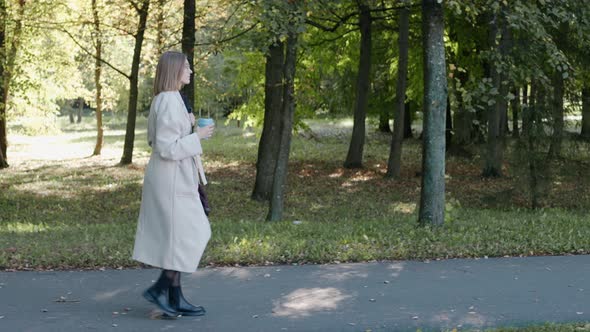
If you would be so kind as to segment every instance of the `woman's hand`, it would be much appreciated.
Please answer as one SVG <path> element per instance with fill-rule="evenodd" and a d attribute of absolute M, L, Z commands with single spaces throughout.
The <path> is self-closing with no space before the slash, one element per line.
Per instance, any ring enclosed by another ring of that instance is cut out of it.
<path fill-rule="evenodd" d="M 211 137 L 214 131 L 214 125 L 209 125 L 211 126 L 201 127 L 197 127 L 197 133 L 200 139 L 207 139 Z"/>

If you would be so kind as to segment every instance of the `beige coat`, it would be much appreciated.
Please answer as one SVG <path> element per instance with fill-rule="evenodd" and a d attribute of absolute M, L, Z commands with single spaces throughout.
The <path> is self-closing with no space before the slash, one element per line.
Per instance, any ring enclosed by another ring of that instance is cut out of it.
<path fill-rule="evenodd" d="M 178 90 L 158 93 L 153 99 L 148 120 L 148 142 L 152 148 L 152 153 L 145 172 L 140 211 L 133 254 L 133 259 L 155 267 L 184 272 L 192 272 L 196 270 L 211 234 L 209 222 L 204 212 L 198 193 L 199 173 L 205 182 L 199 157 L 202 153 L 200 139 L 196 133 L 191 134 L 191 122 Z"/>

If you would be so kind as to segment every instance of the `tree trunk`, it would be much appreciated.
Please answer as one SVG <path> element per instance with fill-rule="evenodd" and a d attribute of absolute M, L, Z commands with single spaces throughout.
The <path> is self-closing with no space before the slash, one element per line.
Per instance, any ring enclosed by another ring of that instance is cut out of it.
<path fill-rule="evenodd" d="M 190 80 L 189 84 L 184 85 L 182 89 L 183 94 L 188 97 L 189 103 L 192 110 L 195 110 L 194 99 L 194 58 L 195 36 L 195 23 L 196 7 L 195 0 L 184 0 L 184 15 L 182 35 L 182 51 L 187 57 L 190 67 L 193 72 L 190 76 Z"/>
<path fill-rule="evenodd" d="M 507 86 L 506 91 L 506 95 L 504 95 L 503 100 L 506 106 L 502 105 L 501 109 L 500 118 L 500 137 L 501 137 L 503 142 L 504 142 L 507 135 L 510 131 L 508 123 L 509 102 L 506 98 L 508 93 L 509 93 L 509 89 Z M 506 75 L 502 75 L 504 79 Z"/>
<path fill-rule="evenodd" d="M 412 138 L 413 136 L 412 129 L 411 124 L 412 126 L 412 117 L 410 105 L 410 101 L 406 101 L 404 105 L 404 138 Z"/>
<path fill-rule="evenodd" d="M 280 135 L 279 148 L 275 171 L 271 197 L 269 207 L 269 212 L 267 218 L 268 221 L 277 221 L 282 220 L 285 190 L 288 171 L 287 170 L 290 149 L 295 107 L 294 94 L 294 81 L 296 65 L 297 36 L 294 31 L 294 27 L 290 27 L 290 31 L 287 40 L 286 55 L 285 59 L 284 72 L 285 85 L 283 91 L 283 101 L 280 118 Z"/>
<path fill-rule="evenodd" d="M 446 125 L 445 129 L 446 145 L 446 150 L 448 150 L 451 146 L 453 142 L 452 143 L 453 133 L 453 125 L 451 107 L 450 99 L 447 93 L 446 110 Z"/>
<path fill-rule="evenodd" d="M 463 96 L 456 86 L 457 83 L 453 80 L 455 96 L 457 105 L 457 108 L 454 114 L 454 128 L 453 143 L 457 146 L 466 146 L 472 143 L 476 136 L 473 131 L 474 126 L 473 124 L 476 114 L 467 110 L 464 103 Z M 463 87 L 467 84 L 468 78 L 468 73 L 464 71 L 458 71 L 456 74 L 458 80 L 461 87 Z"/>
<path fill-rule="evenodd" d="M 390 152 L 386 177 L 392 177 L 399 178 L 401 170 L 401 166 L 402 144 L 404 136 L 405 112 L 405 104 L 408 64 L 409 32 L 409 17 L 410 13 L 409 8 L 405 7 L 399 10 L 399 28 L 398 47 L 399 51 L 397 84 L 396 91 L 396 97 L 394 121 L 394 129 L 390 148 Z M 401 4 L 405 4 L 407 0 L 400 0 Z"/>
<path fill-rule="evenodd" d="M 530 121 L 530 117 L 526 113 L 530 111 L 531 111 L 531 107 L 532 97 L 534 90 L 533 84 L 531 84 L 531 98 L 529 98 L 527 94 L 528 92 L 528 86 L 526 85 L 523 87 L 522 96 L 522 136 L 524 136 L 528 135 L 528 132 L 530 128 L 530 124 L 526 122 Z"/>
<path fill-rule="evenodd" d="M 485 177 L 497 177 L 501 176 L 501 164 L 497 157 L 499 146 L 499 133 L 500 117 L 498 105 L 500 99 L 496 98 L 495 104 L 487 107 L 487 134 L 486 155 L 484 168 L 482 174 Z M 496 69 L 493 63 L 488 63 L 489 68 L 487 71 L 492 79 L 493 87 L 500 91 L 501 79 L 500 73 Z M 489 40 L 489 44 L 491 48 L 495 48 L 495 41 L 498 28 L 497 15 L 495 14 L 490 23 Z"/>
<path fill-rule="evenodd" d="M 518 125 L 519 117 L 519 108 L 521 107 L 519 89 L 517 88 L 513 88 L 512 94 L 514 95 L 514 100 L 513 98 L 511 102 L 512 114 L 512 136 L 516 138 L 520 137 L 519 136 L 519 123 Z"/>
<path fill-rule="evenodd" d="M 509 89 L 508 85 L 503 83 L 505 75 L 496 68 L 496 65 L 491 64 L 491 73 L 493 85 L 497 89 L 498 93 L 496 96 L 494 105 L 488 108 L 488 137 L 486 159 L 484 168 L 482 174 L 485 177 L 498 177 L 502 176 L 503 142 L 505 132 L 503 119 L 507 113 L 507 109 L 508 103 L 506 97 L 508 93 Z M 510 34 L 506 22 L 502 21 L 502 34 L 498 50 L 503 57 L 506 55 L 510 46 Z M 497 18 L 492 21 L 490 34 L 491 46 L 495 45 L 495 37 L 498 27 Z"/>
<path fill-rule="evenodd" d="M 365 137 L 365 121 L 368 104 L 368 99 L 370 79 L 371 57 L 371 17 L 370 8 L 366 5 L 361 5 L 359 22 L 361 34 L 359 67 L 356 88 L 356 98 L 354 114 L 354 120 L 352 137 L 347 156 L 343 166 L 346 168 L 361 168 Z"/>
<path fill-rule="evenodd" d="M 541 116 L 539 115 L 540 111 L 537 104 L 539 104 L 537 99 L 538 95 L 536 85 L 533 81 L 531 84 L 530 102 L 525 113 L 523 111 L 523 136 L 526 134 L 529 175 L 529 187 L 531 202 L 531 209 L 537 209 L 540 207 L 539 200 L 540 195 L 538 182 L 539 178 L 539 174 L 537 155 L 537 141 L 539 137 L 536 133 L 543 130 L 543 124 L 540 120 Z"/>
<path fill-rule="evenodd" d="M 161 55 L 164 51 L 164 24 L 165 18 L 164 14 L 165 0 L 157 0 L 156 27 L 156 40 L 157 56 Z"/>
<path fill-rule="evenodd" d="M 390 118 L 389 116 L 389 112 L 385 110 L 382 110 L 379 115 L 379 122 L 378 131 L 384 133 L 391 133 L 391 129 L 389 123 Z"/>
<path fill-rule="evenodd" d="M 78 107 L 76 113 L 76 123 L 81 123 L 82 113 L 85 102 L 84 98 L 82 97 L 80 97 Z"/>
<path fill-rule="evenodd" d="M 0 169 L 5 168 L 9 166 L 6 159 L 7 145 L 6 111 L 6 99 L 5 97 L 7 89 L 5 82 L 5 59 L 4 54 L 0 53 L 0 97 L 2 97 L 2 101 L 0 103 Z M 5 50 L 5 31 L 7 16 L 7 12 L 5 0 L 0 0 L 0 50 Z"/>
<path fill-rule="evenodd" d="M 8 16 L 5 0 L 0 3 L 2 18 L 2 50 L 7 53 L 0 55 L 0 60 L 3 66 L 1 80 L 1 95 L 2 99 L 0 102 L 0 151 L 2 152 L 0 158 L 0 168 L 8 167 L 7 144 L 8 146 L 7 133 L 7 109 L 10 85 L 14 72 L 15 63 L 17 52 L 20 47 L 20 39 L 22 32 L 22 22 L 25 16 L 25 8 L 26 0 L 18 0 L 19 6 L 11 41 L 10 48 L 6 52 L 6 28 Z"/>
<path fill-rule="evenodd" d="M 138 93 L 138 83 L 139 67 L 141 56 L 142 45 L 146 28 L 146 24 L 149 11 L 149 0 L 144 0 L 142 7 L 138 10 L 139 20 L 137 32 L 135 36 L 135 44 L 131 71 L 130 80 L 130 91 L 128 109 L 128 114 L 123 155 L 120 161 L 121 165 L 131 164 L 132 162 L 134 143 Z"/>
<path fill-rule="evenodd" d="M 419 216 L 419 224 L 424 225 L 428 224 L 441 226 L 444 222 L 445 198 L 445 134 L 447 87 L 445 52 L 443 37 L 444 33 L 444 22 L 443 5 L 437 0 L 423 0 L 422 5 L 424 64 L 424 121 L 421 193 Z"/>
<path fill-rule="evenodd" d="M 95 98 L 96 108 L 97 132 L 97 138 L 94 150 L 92 155 L 100 155 L 103 144 L 103 134 L 102 111 L 102 87 L 101 83 L 102 63 L 101 61 L 102 57 L 102 38 L 100 24 L 100 18 L 97 6 L 97 0 L 92 0 L 92 7 L 94 23 L 94 30 L 96 35 L 95 46 L 95 51 L 96 55 L 95 62 L 95 74 L 94 78 L 96 87 L 96 93 Z"/>
<path fill-rule="evenodd" d="M 560 158 L 562 145 L 564 125 L 564 104 L 563 100 L 564 94 L 564 80 L 561 72 L 555 71 L 553 79 L 553 96 L 552 101 L 553 123 L 553 132 L 550 146 L 548 154 L 549 159 Z"/>
<path fill-rule="evenodd" d="M 274 174 L 278 156 L 280 136 L 281 114 L 281 109 L 283 104 L 284 44 L 278 40 L 276 43 L 270 46 L 269 51 L 266 57 L 265 80 L 265 111 L 263 128 L 258 149 L 258 155 L 256 167 L 256 179 L 252 195 L 252 199 L 259 201 L 267 201 L 271 197 Z"/>
<path fill-rule="evenodd" d="M 590 139 L 590 85 L 586 84 L 582 90 L 582 125 L 581 136 L 585 139 Z"/>

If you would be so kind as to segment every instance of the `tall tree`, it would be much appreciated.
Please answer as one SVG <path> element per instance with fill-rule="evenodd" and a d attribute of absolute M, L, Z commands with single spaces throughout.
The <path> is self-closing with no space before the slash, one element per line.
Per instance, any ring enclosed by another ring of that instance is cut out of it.
<path fill-rule="evenodd" d="M 445 50 L 443 37 L 444 29 L 443 0 L 422 0 L 422 25 L 424 57 L 424 121 L 423 140 L 422 175 L 419 221 L 420 225 L 442 225 L 444 221 L 445 195 L 445 132 L 447 88 Z"/>
<path fill-rule="evenodd" d="M 396 92 L 396 97 L 394 121 L 394 129 L 392 138 L 388 163 L 387 177 L 400 177 L 401 165 L 402 144 L 404 137 L 406 95 L 407 73 L 408 69 L 409 27 L 409 23 L 410 11 L 408 7 L 404 7 L 399 10 L 399 22 L 398 45 L 399 52 L 398 67 L 398 74 Z M 407 0 L 399 0 L 402 5 L 407 4 Z"/>
<path fill-rule="evenodd" d="M 519 136 L 519 109 L 521 108 L 520 99 L 519 89 L 517 88 L 513 88 L 512 93 L 514 97 L 511 101 L 510 106 L 511 104 L 512 114 L 512 136 L 516 138 L 520 137 Z"/>
<path fill-rule="evenodd" d="M 521 114 L 522 122 L 522 135 L 525 136 L 528 134 L 528 129 L 529 131 L 530 126 L 527 122 L 529 121 L 530 116 L 526 114 L 525 114 L 530 108 L 530 102 L 532 101 L 529 95 L 528 94 L 528 86 L 526 83 L 523 87 L 522 94 L 522 110 Z M 531 97 L 532 95 L 532 87 L 533 89 L 532 84 L 531 87 Z"/>
<path fill-rule="evenodd" d="M 582 125 L 581 136 L 586 139 L 590 139 L 590 84 L 586 82 L 582 90 Z"/>
<path fill-rule="evenodd" d="M 256 167 L 256 178 L 252 198 L 259 201 L 265 201 L 270 199 L 271 195 L 275 169 L 278 155 L 280 136 L 281 115 L 280 111 L 283 103 L 283 90 L 284 64 L 285 60 L 284 51 L 284 43 L 278 40 L 270 46 L 266 55 L 265 78 L 265 86 L 264 117 L 263 128 L 258 149 L 258 155 Z"/>
<path fill-rule="evenodd" d="M 99 11 L 98 10 L 97 0 L 91 0 L 94 28 L 94 47 L 96 56 L 95 59 L 95 73 L 94 78 L 96 89 L 95 97 L 96 111 L 95 109 L 97 124 L 97 137 L 93 155 L 100 155 L 103 143 L 104 130 L 102 120 L 102 85 L 101 81 L 102 67 L 102 63 L 100 59 L 102 59 L 102 35 Z"/>
<path fill-rule="evenodd" d="M 563 74 L 559 71 L 556 70 L 553 76 L 553 94 L 551 99 L 552 103 L 553 130 L 548 156 L 551 159 L 561 157 L 561 148 L 563 139 L 564 119 L 564 81 Z"/>
<path fill-rule="evenodd" d="M 183 93 L 189 100 L 190 105 L 193 110 L 195 109 L 194 104 L 194 58 L 195 36 L 195 25 L 196 7 L 195 0 L 184 0 L 184 13 L 182 35 L 182 51 L 187 57 L 190 67 L 193 72 L 190 77 L 190 82 L 181 89 Z"/>
<path fill-rule="evenodd" d="M 509 90 L 509 86 L 506 81 L 507 76 L 501 62 L 505 60 L 511 45 L 511 37 L 509 28 L 505 18 L 505 8 L 503 5 L 500 13 L 494 13 L 490 27 L 490 43 L 492 50 L 496 49 L 500 57 L 490 62 L 490 73 L 492 80 L 493 88 L 496 92 L 494 98 L 494 103 L 488 107 L 488 122 L 487 149 L 484 168 L 482 174 L 485 177 L 498 177 L 502 175 L 502 167 L 504 142 L 503 141 L 505 132 L 504 127 L 503 118 L 507 112 L 508 102 L 507 98 Z M 500 35 L 500 42 L 496 48 L 496 37 L 499 31 Z"/>
<path fill-rule="evenodd" d="M 563 138 L 564 124 L 564 80 L 568 75 L 565 63 L 564 66 L 558 66 L 553 70 L 552 77 L 553 94 L 551 99 L 553 124 L 553 131 L 548 156 L 551 159 L 561 157 L 561 150 Z M 555 32 L 556 45 L 561 52 L 566 52 L 570 53 L 571 46 L 569 45 L 568 36 L 570 33 L 568 26 L 569 23 L 561 22 Z"/>
<path fill-rule="evenodd" d="M 277 221 L 282 219 L 287 174 L 287 170 L 291 141 L 295 108 L 294 93 L 294 81 L 296 65 L 297 45 L 298 36 L 294 22 L 289 30 L 286 45 L 286 52 L 284 68 L 284 74 L 283 103 L 281 109 L 280 133 L 279 150 L 274 174 L 274 178 L 271 197 L 269 207 L 269 212 L 267 218 L 268 221 Z"/>
<path fill-rule="evenodd" d="M 165 39 L 164 35 L 165 9 L 166 0 L 157 0 L 156 15 L 156 43 L 157 57 L 164 52 L 164 45 Z M 184 24 L 183 27 L 184 30 Z"/>
<path fill-rule="evenodd" d="M 366 3 L 359 3 L 360 14 L 359 19 L 359 23 L 361 35 L 360 50 L 360 56 L 357 80 L 356 89 L 356 98 L 354 110 L 354 120 L 352 136 L 347 156 L 343 166 L 346 168 L 361 168 L 365 138 L 365 122 L 367 110 L 370 80 L 371 62 L 371 30 L 372 20 L 370 8 Z"/>
<path fill-rule="evenodd" d="M 135 41 L 133 57 L 131 69 L 131 75 L 129 76 L 130 84 L 130 89 L 127 121 L 124 147 L 122 157 L 120 161 L 121 165 L 131 164 L 132 162 L 135 134 L 135 129 L 137 109 L 138 91 L 138 83 L 139 67 L 143 42 L 146 26 L 149 8 L 150 0 L 139 0 L 141 1 L 128 0 L 128 1 L 136 11 L 138 16 L 138 25 L 137 30 L 134 36 Z"/>
<path fill-rule="evenodd" d="M 531 209 L 538 209 L 540 206 L 540 191 L 539 187 L 540 173 L 540 163 L 538 149 L 539 141 L 544 135 L 544 125 L 542 122 L 542 116 L 543 100 L 542 95 L 538 90 L 539 86 L 534 80 L 531 84 L 531 89 L 529 99 L 529 105 L 523 113 L 523 135 L 526 139 L 527 155 L 528 163 L 529 187 L 531 203 Z"/>
<path fill-rule="evenodd" d="M 5 43 L 7 12 L 6 4 L 5 0 L 0 0 L 0 71 L 0 96 L 4 97 L 5 83 L 4 85 L 5 69 L 4 71 L 5 63 L 5 56 L 6 52 Z M 10 166 L 5 159 L 7 143 L 6 120 L 6 107 L 3 99 L 0 103 L 0 169 Z"/>
<path fill-rule="evenodd" d="M 1 17 L 0 40 L 0 95 L 2 99 L 0 101 L 0 168 L 4 168 L 8 167 L 7 144 L 7 108 L 11 81 L 13 77 L 16 58 L 18 50 L 20 46 L 23 23 L 25 12 L 26 0 L 18 0 L 18 5 L 17 16 L 15 20 L 15 27 L 13 28 L 10 45 L 7 47 L 6 35 L 7 25 L 9 19 L 5 0 L 0 0 L 0 13 Z"/>

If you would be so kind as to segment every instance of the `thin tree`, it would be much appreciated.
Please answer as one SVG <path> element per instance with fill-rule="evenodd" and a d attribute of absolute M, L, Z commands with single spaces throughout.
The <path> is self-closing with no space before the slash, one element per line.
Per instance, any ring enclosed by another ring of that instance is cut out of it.
<path fill-rule="evenodd" d="M 252 199 L 260 201 L 266 201 L 270 199 L 271 195 L 275 169 L 277 161 L 278 152 L 280 145 L 275 143 L 280 140 L 281 109 L 283 102 L 283 70 L 285 58 L 284 53 L 284 43 L 277 39 L 270 47 L 266 55 L 265 76 L 265 98 L 264 105 L 265 109 L 263 127 L 258 150 L 258 156 L 256 166 L 256 178 L 254 188 L 252 195 Z"/>
<path fill-rule="evenodd" d="M 101 57 L 102 59 L 102 33 L 101 29 L 100 16 L 98 11 L 97 0 L 91 0 L 93 18 L 94 28 L 94 47 L 96 56 L 95 59 L 95 73 L 94 78 L 96 89 L 95 99 L 96 107 L 95 114 L 96 112 L 97 128 L 97 137 L 93 155 L 100 155 L 102 151 L 104 131 L 102 120 L 102 86 L 101 82 L 102 66 Z"/>
<path fill-rule="evenodd" d="M 405 7 L 399 10 L 399 22 L 398 45 L 399 52 L 398 67 L 398 74 L 396 92 L 396 97 L 394 121 L 394 129 L 391 144 L 386 177 L 400 177 L 401 167 L 402 144 L 404 137 L 405 113 L 405 100 L 407 79 L 408 63 L 409 35 L 409 20 L 410 12 L 409 8 Z M 407 0 L 399 0 L 402 5 L 407 4 Z"/>
<path fill-rule="evenodd" d="M 511 101 L 512 117 L 512 136 L 516 138 L 520 137 L 519 136 L 519 126 L 518 122 L 519 116 L 519 109 L 521 108 L 520 99 L 519 89 L 517 88 L 513 88 L 512 93 L 514 97 Z"/>
<path fill-rule="evenodd" d="M 585 139 L 590 139 L 590 85 L 586 81 L 582 90 L 582 125 L 581 136 Z"/>
<path fill-rule="evenodd" d="M 362 168 L 362 162 L 365 138 L 365 122 L 368 104 L 371 63 L 371 30 L 372 20 L 370 8 L 368 4 L 359 4 L 360 15 L 359 18 L 359 25 L 361 34 L 359 67 L 358 72 L 356 88 L 356 97 L 354 111 L 354 120 L 352 136 L 347 156 L 343 166 L 346 168 Z"/>
<path fill-rule="evenodd" d="M 438 0 L 422 0 L 422 21 L 424 60 L 424 120 L 422 170 L 421 194 L 419 216 L 419 224 L 442 225 L 444 221 L 445 193 L 445 131 L 447 88 L 445 52 L 443 37 L 444 33 L 444 25 L 443 2 Z"/>
<path fill-rule="evenodd" d="M 195 25 L 196 7 L 195 0 L 184 0 L 184 10 L 182 36 L 182 51 L 187 57 L 190 67 L 193 72 L 190 76 L 190 80 L 189 84 L 184 85 L 181 92 L 188 98 L 190 106 L 194 110 L 195 109 L 194 104 L 194 59 L 195 37 Z"/>
<path fill-rule="evenodd" d="M 531 84 L 531 89 L 529 99 L 529 104 L 525 112 L 523 112 L 523 135 L 526 139 L 527 154 L 529 173 L 529 187 L 531 203 L 531 209 L 537 209 L 540 207 L 540 191 L 539 187 L 540 173 L 540 163 L 538 149 L 539 141 L 544 135 L 543 130 L 542 115 L 543 101 L 542 95 L 538 90 L 538 85 L 534 80 Z"/>
<path fill-rule="evenodd" d="M 5 85 L 4 82 L 5 72 L 4 68 L 5 60 L 5 32 L 7 16 L 7 13 L 5 0 L 0 0 L 0 53 L 0 96 L 4 96 Z M 0 105 L 0 169 L 10 166 L 5 159 L 7 143 L 6 122 L 6 104 L 2 102 Z"/>
<path fill-rule="evenodd" d="M 128 113 L 124 146 L 123 153 L 120 163 L 122 165 L 131 164 L 132 162 L 134 144 L 138 94 L 138 85 L 139 67 L 141 56 L 142 47 L 146 26 L 149 9 L 150 0 L 143 0 L 136 2 L 132 0 L 128 0 L 138 14 L 138 27 L 136 32 L 134 35 L 135 43 L 131 71 L 131 75 L 129 76 L 130 84 L 130 91 L 128 109 Z"/>
<path fill-rule="evenodd" d="M 498 177 L 502 176 L 502 168 L 504 140 L 505 132 L 503 118 L 507 113 L 508 104 L 507 97 L 509 90 L 509 86 L 505 82 L 507 75 L 502 69 L 501 64 L 492 62 L 490 72 L 492 79 L 492 83 L 497 92 L 495 96 L 495 102 L 488 109 L 488 122 L 487 149 L 484 168 L 482 174 L 485 177 Z M 501 13 L 494 16 L 491 23 L 490 32 L 490 44 L 492 49 L 496 48 L 496 36 L 499 31 L 501 36 L 497 50 L 503 62 L 511 45 L 511 38 L 510 31 L 504 17 L 506 7 L 502 7 Z"/>
<path fill-rule="evenodd" d="M 563 138 L 564 120 L 564 103 L 563 99 L 564 95 L 564 81 L 562 72 L 556 70 L 553 76 L 553 94 L 551 99 L 553 120 L 553 132 L 551 137 L 551 141 L 548 154 L 549 159 L 559 158 L 561 155 L 561 150 Z"/>
<path fill-rule="evenodd" d="M 282 219 L 287 174 L 287 170 L 291 141 L 295 108 L 294 93 L 294 80 L 296 67 L 297 45 L 298 36 L 295 30 L 295 26 L 291 21 L 286 42 L 286 52 L 284 68 L 284 79 L 285 83 L 283 89 L 283 102 L 281 110 L 280 133 L 279 150 L 274 174 L 274 178 L 271 197 L 269 207 L 269 212 L 267 216 L 267 221 L 277 221 Z"/>
<path fill-rule="evenodd" d="M 552 76 L 553 94 L 551 99 L 551 103 L 553 123 L 553 132 L 551 138 L 550 146 L 548 154 L 548 158 L 551 159 L 560 158 L 561 154 L 564 130 L 564 90 L 565 78 L 568 74 L 566 70 L 555 69 Z M 570 34 L 568 23 L 561 22 L 555 32 L 556 36 L 556 45 L 562 52 L 566 52 L 572 49 L 568 37 Z"/>
<path fill-rule="evenodd" d="M 157 0 L 156 15 L 156 47 L 158 56 L 164 52 L 164 24 L 165 20 L 164 9 L 166 2 L 166 0 Z"/>
<path fill-rule="evenodd" d="M 25 10 L 26 0 L 19 0 L 18 5 L 17 16 L 15 22 L 15 26 L 12 32 L 10 46 L 7 48 L 6 31 L 8 17 L 7 8 L 5 0 L 0 0 L 0 19 L 2 20 L 0 30 L 0 95 L 2 99 L 0 101 L 0 168 L 5 168 L 9 166 L 7 152 L 7 107 L 11 81 L 13 77 L 16 57 L 20 45 L 23 25 L 22 21 L 25 14 Z"/>

